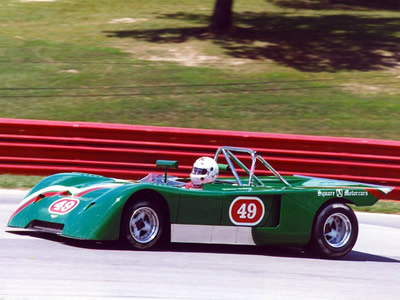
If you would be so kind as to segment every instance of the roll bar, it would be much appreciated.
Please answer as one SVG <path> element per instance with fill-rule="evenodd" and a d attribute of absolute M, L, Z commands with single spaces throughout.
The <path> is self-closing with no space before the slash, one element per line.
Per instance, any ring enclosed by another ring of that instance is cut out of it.
<path fill-rule="evenodd" d="M 233 163 L 234 162 L 239 166 L 246 172 L 249 177 L 248 185 L 250 186 L 254 180 L 259 186 L 264 186 L 263 182 L 255 175 L 255 168 L 257 160 L 261 162 L 264 166 L 278 178 L 287 186 L 289 187 L 291 186 L 276 170 L 255 151 L 250 149 L 237 147 L 223 146 L 216 151 L 214 158 L 215 161 L 218 162 L 218 158 L 222 152 L 236 180 L 238 185 L 242 186 L 243 185 Z M 246 166 L 233 152 L 249 154 L 252 160 L 250 171 Z"/>

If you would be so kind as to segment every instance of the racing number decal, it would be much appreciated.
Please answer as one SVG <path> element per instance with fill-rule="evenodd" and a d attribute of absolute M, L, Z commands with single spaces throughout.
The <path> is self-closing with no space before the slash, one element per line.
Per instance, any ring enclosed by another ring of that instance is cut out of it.
<path fill-rule="evenodd" d="M 261 199 L 257 197 L 238 197 L 231 203 L 229 211 L 230 220 L 231 220 L 233 224 L 238 225 L 248 225 L 252 226 L 256 225 L 263 219 L 265 211 L 264 205 Z"/>
<path fill-rule="evenodd" d="M 79 204 L 79 200 L 78 199 L 70 198 L 62 198 L 64 199 L 60 199 L 51 204 L 51 205 L 48 210 L 49 210 L 50 213 L 55 214 L 63 215 L 71 211 Z"/>

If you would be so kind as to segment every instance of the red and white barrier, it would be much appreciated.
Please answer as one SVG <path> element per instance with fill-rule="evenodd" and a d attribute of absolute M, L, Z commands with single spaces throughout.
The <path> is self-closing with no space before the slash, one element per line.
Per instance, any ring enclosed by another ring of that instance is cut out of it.
<path fill-rule="evenodd" d="M 199 156 L 207 155 L 212 157 L 219 146 L 228 146 L 247 147 L 258 151 L 279 171 L 284 175 L 295 174 L 342 179 L 393 186 L 397 188 L 387 196 L 391 199 L 400 199 L 400 141 L 394 141 L 351 138 L 345 138 L 233 131 L 196 129 L 97 123 L 8 119 L 0 119 L 0 173 L 35 175 L 47 175 L 59 172 L 79 171 L 116 177 L 136 179 L 156 170 L 155 163 L 157 159 L 179 160 L 179 168 L 170 173 L 188 177 L 193 163 Z"/>

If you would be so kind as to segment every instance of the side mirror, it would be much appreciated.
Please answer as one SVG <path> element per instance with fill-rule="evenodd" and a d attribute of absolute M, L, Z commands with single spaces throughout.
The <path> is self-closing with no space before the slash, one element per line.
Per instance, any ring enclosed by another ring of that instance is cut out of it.
<path fill-rule="evenodd" d="M 156 163 L 156 167 L 159 168 L 164 168 L 164 183 L 167 183 L 167 172 L 168 168 L 178 169 L 178 161 L 162 160 L 157 160 Z"/>

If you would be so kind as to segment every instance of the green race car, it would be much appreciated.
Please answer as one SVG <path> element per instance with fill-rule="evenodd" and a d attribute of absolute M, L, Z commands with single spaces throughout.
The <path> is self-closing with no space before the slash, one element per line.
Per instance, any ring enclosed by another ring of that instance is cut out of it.
<path fill-rule="evenodd" d="M 304 247 L 320 257 L 335 258 L 345 256 L 353 247 L 358 237 L 358 223 L 355 214 L 347 204 L 370 206 L 393 189 L 389 187 L 297 175 L 282 176 L 256 152 L 249 149 L 233 147 L 219 147 L 212 161 L 218 166 L 212 169 L 214 176 L 212 182 L 204 181 L 199 188 L 189 184 L 190 178 L 178 178 L 167 174 L 168 169 L 178 167 L 178 161 L 157 161 L 157 165 L 165 170 L 160 174 L 151 174 L 138 181 L 122 180 L 84 173 L 63 173 L 50 176 L 38 183 L 25 197 L 10 218 L 8 226 L 50 232 L 69 238 L 89 240 L 120 240 L 133 249 L 149 249 L 168 242 L 287 246 Z M 194 167 L 191 175 L 202 181 L 209 170 Z"/>

